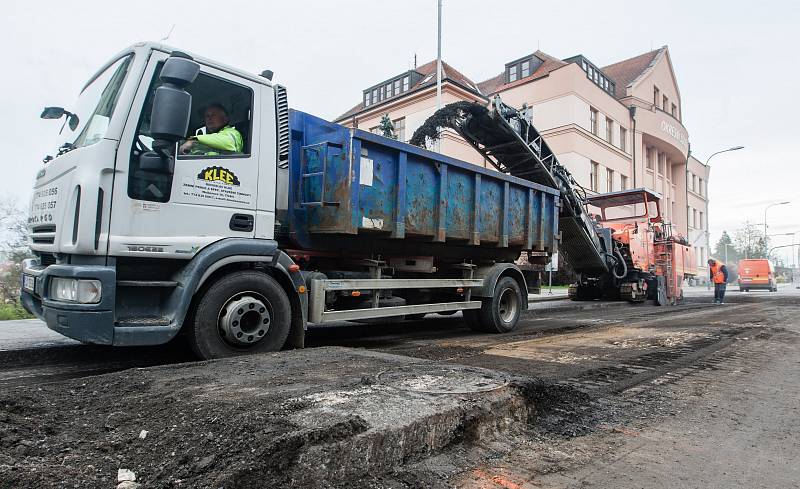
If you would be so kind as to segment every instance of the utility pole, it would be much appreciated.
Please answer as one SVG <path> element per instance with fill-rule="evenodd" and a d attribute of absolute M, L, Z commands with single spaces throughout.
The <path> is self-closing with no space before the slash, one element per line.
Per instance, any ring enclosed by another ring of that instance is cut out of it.
<path fill-rule="evenodd" d="M 438 8 L 438 18 L 437 41 L 437 79 L 436 102 L 437 112 L 441 107 L 441 95 L 442 73 L 441 43 L 442 33 L 442 0 L 437 0 Z"/>
<path fill-rule="evenodd" d="M 773 206 L 786 205 L 791 203 L 788 201 L 783 201 L 781 202 L 773 203 L 767 206 L 766 207 L 764 213 L 764 231 L 765 247 L 767 244 L 767 227 L 768 229 L 767 222 L 767 210 Z"/>

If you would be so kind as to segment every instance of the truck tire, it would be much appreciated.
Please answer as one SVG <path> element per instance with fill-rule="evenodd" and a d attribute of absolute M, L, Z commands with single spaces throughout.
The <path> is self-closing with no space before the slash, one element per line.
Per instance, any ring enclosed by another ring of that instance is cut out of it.
<path fill-rule="evenodd" d="M 480 310 L 470 310 L 464 311 L 464 315 L 470 328 L 477 331 L 493 333 L 502 333 L 509 332 L 515 329 L 519 318 L 526 302 L 519 285 L 512 277 L 502 277 L 497 283 L 492 297 L 483 299 Z"/>
<path fill-rule="evenodd" d="M 263 272 L 249 271 L 240 271 L 223 277 L 208 288 L 198 302 L 187 335 L 192 349 L 198 357 L 205 359 L 220 358 L 246 354 L 279 351 L 284 344 L 289 333 L 291 317 L 291 307 L 288 297 L 280 285 L 271 277 Z"/>

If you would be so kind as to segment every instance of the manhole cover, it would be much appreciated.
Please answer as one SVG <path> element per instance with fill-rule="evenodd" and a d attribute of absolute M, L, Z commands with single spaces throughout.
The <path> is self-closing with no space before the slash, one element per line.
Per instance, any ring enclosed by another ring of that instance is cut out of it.
<path fill-rule="evenodd" d="M 507 378 L 499 373 L 475 367 L 416 364 L 384 371 L 378 375 L 378 381 L 382 384 L 403 390 L 425 393 L 442 394 L 462 394 L 491 391 L 506 386 L 508 382 Z"/>

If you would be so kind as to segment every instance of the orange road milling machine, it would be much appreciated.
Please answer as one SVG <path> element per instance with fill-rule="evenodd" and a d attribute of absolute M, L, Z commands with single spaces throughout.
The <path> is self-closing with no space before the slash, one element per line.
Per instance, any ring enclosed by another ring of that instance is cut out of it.
<path fill-rule="evenodd" d="M 469 102 L 458 102 L 445 106 L 428 119 L 413 135 L 410 144 L 424 145 L 440 137 L 442 128 L 452 128 L 500 171 L 524 179 L 559 190 L 561 195 L 558 223 L 561 236 L 559 249 L 579 278 L 569 289 L 569 298 L 577 301 L 602 299 L 641 302 L 651 298 L 657 305 L 674 304 L 683 298 L 682 282 L 696 271 L 695 257 L 686 239 L 673 233 L 672 224 L 662 216 L 659 194 L 643 188 L 638 188 L 590 196 L 558 160 L 532 123 L 530 109 L 517 110 L 504 104 L 498 96 L 487 106 Z M 545 263 L 550 257 L 528 253 L 527 260 L 533 265 Z"/>

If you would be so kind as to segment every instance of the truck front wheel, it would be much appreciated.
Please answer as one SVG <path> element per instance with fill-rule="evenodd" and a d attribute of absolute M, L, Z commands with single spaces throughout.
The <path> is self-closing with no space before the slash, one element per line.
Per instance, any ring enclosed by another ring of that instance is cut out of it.
<path fill-rule="evenodd" d="M 484 299 L 480 310 L 464 310 L 464 316 L 469 327 L 475 331 L 495 333 L 502 333 L 509 332 L 515 329 L 520 315 L 526 304 L 527 297 L 523 297 L 519 284 L 512 277 L 503 277 L 498 281 L 492 297 Z"/>
<path fill-rule="evenodd" d="M 265 273 L 253 271 L 240 271 L 221 278 L 206 290 L 198 302 L 188 333 L 189 340 L 194 352 L 202 359 L 219 358 L 245 354 L 278 351 L 284 344 L 289 333 L 291 317 L 289 300 L 285 292 L 275 280 Z"/>

